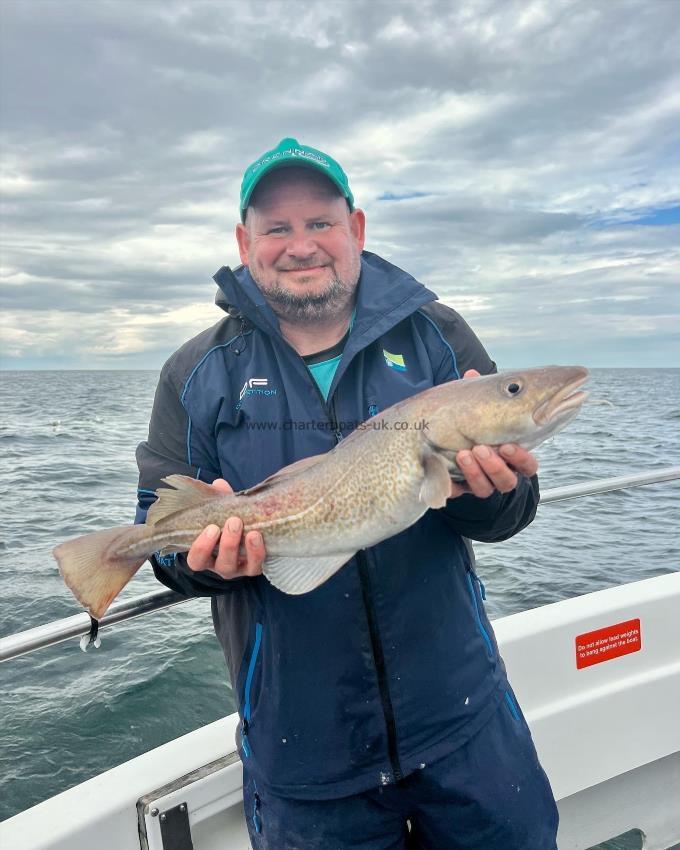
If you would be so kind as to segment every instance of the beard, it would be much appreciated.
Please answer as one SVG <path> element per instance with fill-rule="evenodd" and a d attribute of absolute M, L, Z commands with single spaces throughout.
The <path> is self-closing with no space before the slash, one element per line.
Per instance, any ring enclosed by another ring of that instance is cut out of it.
<path fill-rule="evenodd" d="M 360 263 L 356 262 L 356 267 L 350 270 L 345 280 L 341 279 L 335 273 L 323 292 L 311 293 L 295 293 L 284 287 L 279 280 L 269 284 L 263 284 L 251 271 L 251 275 L 278 318 L 297 324 L 312 324 L 333 318 L 351 303 L 357 286 L 360 273 Z"/>

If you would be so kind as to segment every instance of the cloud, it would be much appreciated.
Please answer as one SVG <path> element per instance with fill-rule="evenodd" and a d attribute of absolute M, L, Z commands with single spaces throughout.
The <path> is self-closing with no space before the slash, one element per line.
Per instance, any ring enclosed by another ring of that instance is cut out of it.
<path fill-rule="evenodd" d="M 680 314 L 680 153 L 674 142 L 680 128 L 680 73 L 677 66 L 678 4 L 643 0 L 538 2 L 478 0 L 457 4 L 446 2 L 262 2 L 72 0 L 64 4 L 10 0 L 4 5 L 0 78 L 3 213 L 2 246 L 2 366 L 157 366 L 189 336 L 215 320 L 213 271 L 239 262 L 233 235 L 240 181 L 246 165 L 282 137 L 292 135 L 335 155 L 349 174 L 355 196 L 368 215 L 368 247 L 415 274 L 465 315 L 499 362 L 511 364 L 577 359 L 593 365 L 668 365 Z"/>

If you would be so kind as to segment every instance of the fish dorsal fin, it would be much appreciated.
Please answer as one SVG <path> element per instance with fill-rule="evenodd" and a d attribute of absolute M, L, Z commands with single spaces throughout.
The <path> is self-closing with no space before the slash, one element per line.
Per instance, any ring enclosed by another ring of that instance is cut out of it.
<path fill-rule="evenodd" d="M 314 466 L 326 457 L 328 453 L 323 453 L 302 459 L 284 467 L 261 482 L 235 494 L 239 496 L 248 495 L 261 492 L 261 491 L 281 482 Z"/>
<path fill-rule="evenodd" d="M 198 506 L 216 498 L 222 498 L 225 494 L 216 491 L 212 486 L 198 480 L 182 475 L 174 474 L 162 479 L 170 488 L 159 488 L 156 492 L 158 497 L 148 510 L 146 521 L 146 525 L 156 525 L 179 511 Z"/>

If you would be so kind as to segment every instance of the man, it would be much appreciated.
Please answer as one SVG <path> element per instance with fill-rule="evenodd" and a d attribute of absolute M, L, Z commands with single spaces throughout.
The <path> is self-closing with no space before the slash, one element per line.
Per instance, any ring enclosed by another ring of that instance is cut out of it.
<path fill-rule="evenodd" d="M 260 574 L 266 548 L 258 531 L 243 536 L 238 518 L 204 529 L 187 555 L 155 560 L 154 569 L 161 582 L 188 595 L 211 595 L 214 627 L 224 650 L 241 718 L 237 742 L 244 767 L 245 813 L 253 847 L 280 850 L 394 850 L 408 846 L 428 850 L 554 850 L 558 812 L 507 678 L 482 601 L 483 593 L 466 539 L 497 541 L 513 536 L 533 519 L 538 499 L 535 457 L 518 446 L 478 447 L 457 454 L 467 484 L 453 484 L 445 508 L 428 511 L 412 528 L 358 554 L 320 588 L 299 597 L 282 594 Z M 406 273 L 364 249 L 365 215 L 355 204 L 345 173 L 328 155 L 287 138 L 245 170 L 236 236 L 243 266 L 217 272 L 218 303 L 229 315 L 179 349 L 162 369 L 147 441 L 139 446 L 140 487 L 138 521 L 142 521 L 163 475 L 188 473 L 222 490 L 247 488 L 295 460 L 330 450 L 357 423 L 400 400 L 441 382 L 495 370 L 495 366 L 462 318 Z"/>

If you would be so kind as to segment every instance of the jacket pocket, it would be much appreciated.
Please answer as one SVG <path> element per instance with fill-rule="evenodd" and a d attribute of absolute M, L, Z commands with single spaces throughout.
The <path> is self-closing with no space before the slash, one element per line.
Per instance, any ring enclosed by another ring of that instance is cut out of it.
<path fill-rule="evenodd" d="M 474 614 L 478 630 L 484 641 L 488 654 L 491 659 L 495 659 L 495 653 L 494 644 L 487 629 L 486 629 L 482 615 L 483 607 L 483 601 L 486 596 L 484 585 L 470 566 L 466 566 L 466 579 L 470 596 L 473 604 Z"/>
<path fill-rule="evenodd" d="M 254 641 L 249 658 L 245 681 L 243 689 L 241 736 L 241 740 L 243 752 L 246 757 L 251 756 L 251 749 L 248 737 L 251 723 L 253 692 L 253 680 L 261 648 L 262 640 L 262 624 L 256 622 Z"/>

